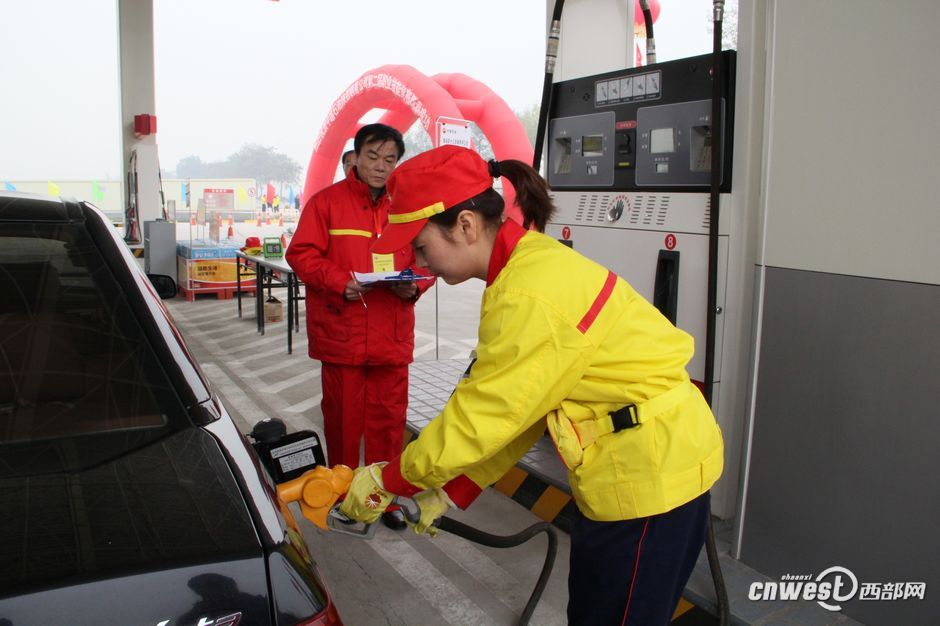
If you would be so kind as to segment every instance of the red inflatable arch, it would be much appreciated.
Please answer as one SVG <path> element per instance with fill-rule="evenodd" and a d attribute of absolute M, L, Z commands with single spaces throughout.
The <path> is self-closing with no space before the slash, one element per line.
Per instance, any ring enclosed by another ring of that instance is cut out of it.
<path fill-rule="evenodd" d="M 437 74 L 431 78 L 447 90 L 460 110 L 460 118 L 476 123 L 489 141 L 496 160 L 515 159 L 531 164 L 533 156 L 533 149 L 524 128 L 508 105 L 494 92 L 482 83 L 463 74 Z M 389 103 L 388 111 L 379 121 L 396 128 L 410 128 L 416 119 L 410 110 L 399 108 L 397 103 Z M 522 223 L 521 211 L 514 204 L 515 192 L 510 182 L 503 180 L 503 193 L 507 208 L 507 215 Z M 429 132 L 433 143 L 437 139 L 434 132 Z"/>
<path fill-rule="evenodd" d="M 401 65 L 386 65 L 365 73 L 350 85 L 333 104 L 314 144 L 305 182 L 302 200 L 304 204 L 313 193 L 331 184 L 345 143 L 360 125 L 359 121 L 362 116 L 373 109 L 389 107 L 391 101 L 399 101 L 432 135 L 434 121 L 439 116 L 456 117 L 459 111 L 451 96 L 438 84 L 412 67 Z"/>
<path fill-rule="evenodd" d="M 463 74 L 440 74 L 430 78 L 409 65 L 386 65 L 365 73 L 347 88 L 333 104 L 315 142 L 307 173 L 302 200 L 304 204 L 316 192 L 332 183 L 338 161 L 346 143 L 362 125 L 359 121 L 366 113 L 374 109 L 386 110 L 378 121 L 406 131 L 418 119 L 436 146 L 436 120 L 440 117 L 464 119 L 476 123 L 490 142 L 497 159 L 518 159 L 527 163 L 532 161 L 533 149 L 524 129 L 508 105 L 485 85 Z M 513 205 L 514 194 L 511 184 L 504 180 L 504 194 L 511 217 L 521 221 L 518 208 Z"/>

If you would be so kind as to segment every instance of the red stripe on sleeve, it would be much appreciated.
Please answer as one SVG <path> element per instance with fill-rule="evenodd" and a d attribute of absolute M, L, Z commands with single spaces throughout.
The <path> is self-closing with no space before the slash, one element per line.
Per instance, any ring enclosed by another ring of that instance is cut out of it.
<path fill-rule="evenodd" d="M 590 308 L 576 327 L 583 333 L 586 333 L 597 317 L 612 293 L 617 277 L 612 271 L 609 271 L 604 285 Z"/>

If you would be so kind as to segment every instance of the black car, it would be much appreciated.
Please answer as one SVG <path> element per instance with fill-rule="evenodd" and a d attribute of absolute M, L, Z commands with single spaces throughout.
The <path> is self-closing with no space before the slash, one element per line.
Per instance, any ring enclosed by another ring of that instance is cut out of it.
<path fill-rule="evenodd" d="M 67 624 L 110 624 L 156 626 L 263 625 L 337 625 L 342 623 L 288 508 L 277 498 L 274 484 L 251 445 L 242 436 L 194 362 L 154 288 L 111 225 L 97 209 L 86 203 L 26 194 L 0 193 L 0 626 Z"/>

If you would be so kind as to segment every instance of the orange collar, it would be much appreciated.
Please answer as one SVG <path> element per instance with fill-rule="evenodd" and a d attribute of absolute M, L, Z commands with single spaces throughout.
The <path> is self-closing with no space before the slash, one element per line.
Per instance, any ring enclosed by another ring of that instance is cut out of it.
<path fill-rule="evenodd" d="M 526 231 L 522 226 L 510 218 L 507 218 L 502 224 L 499 229 L 494 243 L 494 247 L 490 259 L 486 282 L 487 287 L 491 285 L 499 274 L 508 261 L 519 240 L 525 235 Z"/>

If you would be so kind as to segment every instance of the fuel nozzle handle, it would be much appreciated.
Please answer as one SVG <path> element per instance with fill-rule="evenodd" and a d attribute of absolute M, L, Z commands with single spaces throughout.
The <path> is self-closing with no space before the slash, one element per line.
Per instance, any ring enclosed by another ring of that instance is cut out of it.
<path fill-rule="evenodd" d="M 347 493 L 353 476 L 353 470 L 345 465 L 338 464 L 331 469 L 324 466 L 318 466 L 297 478 L 278 485 L 277 490 L 279 497 L 285 502 L 299 502 L 302 515 L 323 530 L 329 530 L 328 517 L 330 511 L 341 497 Z"/>
<path fill-rule="evenodd" d="M 392 501 L 392 503 L 398 505 L 407 522 L 411 523 L 412 525 L 417 524 L 420 520 L 421 512 L 417 502 L 414 499 L 402 496 L 395 496 Z"/>
<path fill-rule="evenodd" d="M 294 479 L 278 485 L 277 490 L 279 497 L 285 502 L 298 502 L 304 517 L 323 530 L 332 530 L 367 538 L 371 538 L 375 531 L 375 524 L 359 524 L 349 519 L 339 511 L 339 500 L 347 493 L 353 477 L 353 470 L 347 466 L 339 464 L 331 468 L 319 466 Z M 399 505 L 406 519 L 414 525 L 420 518 L 420 511 L 415 500 L 403 497 L 395 497 L 392 502 Z"/>

